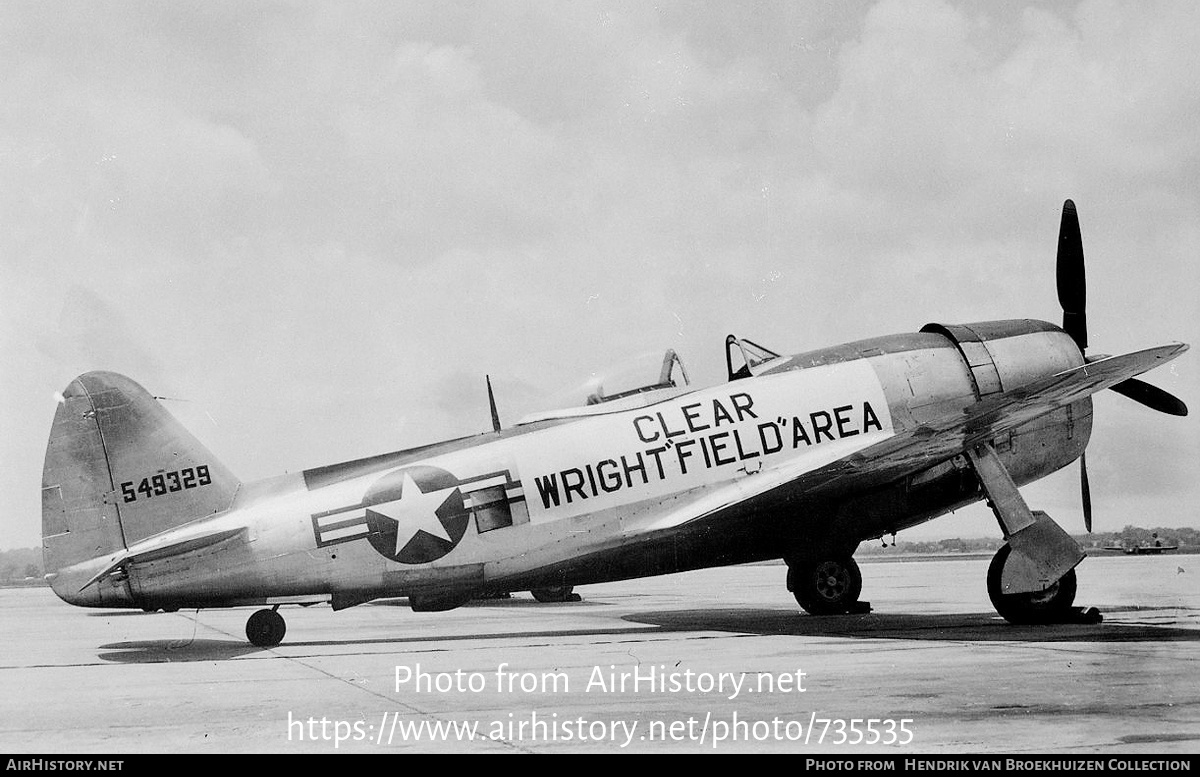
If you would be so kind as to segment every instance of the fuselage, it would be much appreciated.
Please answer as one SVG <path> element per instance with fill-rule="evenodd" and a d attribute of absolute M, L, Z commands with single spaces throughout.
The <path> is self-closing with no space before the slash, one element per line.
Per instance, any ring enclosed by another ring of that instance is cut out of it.
<path fill-rule="evenodd" d="M 803 554 L 814 548 L 853 549 L 859 542 L 920 523 L 980 498 L 978 481 L 958 456 L 887 481 L 863 477 L 816 496 L 783 487 L 715 521 L 672 522 L 663 516 L 780 466 L 807 472 L 860 452 L 951 411 L 1082 364 L 1079 348 L 1059 328 L 1039 321 L 1019 320 L 952 327 L 930 326 L 918 333 L 875 338 L 765 362 L 750 377 L 699 390 L 665 390 L 553 414 L 497 432 L 305 471 L 241 486 L 228 510 L 202 520 L 213 526 L 246 527 L 242 535 L 189 552 L 137 564 L 124 575 L 75 591 L 96 570 L 86 562 L 61 570 L 53 585 L 61 597 L 79 605 L 144 607 L 227 606 L 326 596 L 339 608 L 385 595 L 454 604 L 481 592 L 586 583 Z M 1091 432 L 1091 402 L 1083 399 L 991 441 L 1018 485 L 1040 478 L 1079 458 Z"/>

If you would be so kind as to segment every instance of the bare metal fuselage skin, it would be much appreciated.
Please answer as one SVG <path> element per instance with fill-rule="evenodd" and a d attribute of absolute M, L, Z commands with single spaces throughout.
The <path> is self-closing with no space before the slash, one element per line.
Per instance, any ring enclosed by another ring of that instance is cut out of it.
<path fill-rule="evenodd" d="M 859 542 L 919 523 L 981 498 L 978 480 L 962 457 L 927 462 L 902 478 L 882 482 L 869 472 L 814 495 L 786 486 L 705 519 L 672 522 L 671 512 L 783 464 L 814 470 L 917 427 L 927 419 L 1083 364 L 1079 348 L 1058 327 L 1029 319 L 951 327 L 929 326 L 920 333 L 882 337 L 767 362 L 757 375 L 710 388 L 569 412 L 496 432 L 241 485 L 226 510 L 202 519 L 210 531 L 229 528 L 229 538 L 160 559 L 148 558 L 85 586 L 98 572 L 99 560 L 64 560 L 49 536 L 45 552 L 54 590 L 63 600 L 83 606 L 160 608 L 230 606 L 328 597 L 337 608 L 384 596 L 410 596 L 415 604 L 452 606 L 480 593 L 588 583 L 833 550 L 852 552 Z M 1091 433 L 1091 401 L 1087 398 L 1057 410 L 990 442 L 1018 486 L 1040 478 L 1079 458 Z M 104 520 L 122 522 L 130 505 L 113 498 Z"/>

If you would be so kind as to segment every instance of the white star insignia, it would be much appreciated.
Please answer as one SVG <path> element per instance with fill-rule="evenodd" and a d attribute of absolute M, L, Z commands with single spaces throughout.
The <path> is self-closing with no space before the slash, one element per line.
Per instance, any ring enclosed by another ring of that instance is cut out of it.
<path fill-rule="evenodd" d="M 422 492 L 409 473 L 405 473 L 401 488 L 401 498 L 393 501 L 372 505 L 368 509 L 396 522 L 397 526 L 396 543 L 394 555 L 399 555 L 401 549 L 411 541 L 418 531 L 424 531 L 431 535 L 452 543 L 453 541 L 437 516 L 436 512 L 444 503 L 454 488 L 437 490 L 426 493 Z"/>

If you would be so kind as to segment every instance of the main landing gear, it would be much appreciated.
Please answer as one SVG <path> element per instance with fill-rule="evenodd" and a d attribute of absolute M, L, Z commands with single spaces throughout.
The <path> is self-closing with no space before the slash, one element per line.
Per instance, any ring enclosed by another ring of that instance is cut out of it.
<path fill-rule="evenodd" d="M 1083 623 L 1099 623 L 1103 618 L 1097 609 L 1073 607 L 1076 590 L 1075 568 L 1086 555 L 1076 541 L 1044 512 L 1030 510 L 1000 458 L 991 445 L 986 443 L 966 451 L 1006 540 L 991 562 L 987 578 L 987 586 L 990 599 L 999 614 L 1012 624 Z"/>
<path fill-rule="evenodd" d="M 858 601 L 862 586 L 862 577 L 859 567 L 850 555 L 835 555 L 824 558 L 788 561 L 787 589 L 793 593 L 798 604 L 807 612 L 813 615 L 827 615 L 870 612 L 870 603 Z"/>
<path fill-rule="evenodd" d="M 278 612 L 279 604 L 273 608 L 256 611 L 248 620 L 246 626 L 246 634 L 250 643 L 258 647 L 267 648 L 276 646 L 281 643 L 286 632 L 286 624 L 284 619 Z"/>
<path fill-rule="evenodd" d="M 1095 608 L 1073 607 L 1077 588 L 1076 573 L 1072 568 L 1058 580 L 1042 591 L 1019 593 L 1006 593 L 1002 581 L 1005 567 L 1011 556 L 1012 548 L 1005 543 L 995 555 L 989 567 L 987 582 L 989 597 L 995 609 L 1004 619 L 1013 624 L 1020 625 L 1059 623 L 1100 623 L 1103 615 Z"/>
<path fill-rule="evenodd" d="M 536 600 L 541 603 L 550 603 L 577 602 L 582 600 L 581 596 L 575 593 L 573 586 L 563 586 L 533 589 L 530 592 Z"/>

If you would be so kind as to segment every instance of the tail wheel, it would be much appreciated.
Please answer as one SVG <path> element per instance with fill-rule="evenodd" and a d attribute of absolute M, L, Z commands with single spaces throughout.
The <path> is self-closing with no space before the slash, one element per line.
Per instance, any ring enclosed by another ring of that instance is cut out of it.
<path fill-rule="evenodd" d="M 286 631 L 286 624 L 283 617 L 276 610 L 265 609 L 255 612 L 248 620 L 246 626 L 246 635 L 251 644 L 262 648 L 273 647 L 281 643 Z"/>
<path fill-rule="evenodd" d="M 1064 621 L 1070 616 L 1077 589 L 1077 583 L 1074 569 L 1070 570 L 1061 578 L 1043 591 L 1037 592 L 1007 594 L 1003 592 L 1001 581 L 1005 565 L 1011 553 L 1011 547 L 1005 543 L 995 555 L 990 565 L 987 578 L 988 593 L 992 603 L 998 614 L 1013 624 L 1034 624 Z"/>
<path fill-rule="evenodd" d="M 851 556 L 828 558 L 804 564 L 798 564 L 789 568 L 789 587 L 799 605 L 807 612 L 814 615 L 829 615 L 849 612 L 861 595 L 862 579 L 860 568 Z"/>

